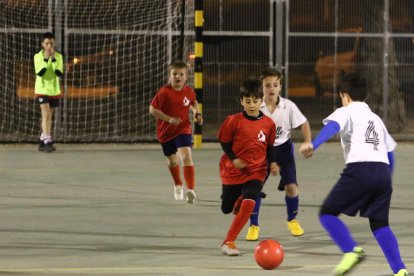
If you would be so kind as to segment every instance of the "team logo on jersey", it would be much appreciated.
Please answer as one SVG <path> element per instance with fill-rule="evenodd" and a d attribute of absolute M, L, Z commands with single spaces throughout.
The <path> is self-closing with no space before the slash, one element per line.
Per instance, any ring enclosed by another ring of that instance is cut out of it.
<path fill-rule="evenodd" d="M 188 106 L 190 104 L 190 100 L 186 97 L 184 97 L 183 102 L 184 106 Z"/>
<path fill-rule="evenodd" d="M 263 144 L 266 140 L 266 136 L 261 129 L 260 132 L 258 135 L 258 140 L 259 142 L 263 142 Z"/>
<path fill-rule="evenodd" d="M 278 126 L 276 129 L 276 138 L 278 138 L 282 133 L 282 127 Z"/>
<path fill-rule="evenodd" d="M 377 151 L 379 151 L 378 150 L 377 146 L 379 145 L 379 141 L 378 134 L 375 130 L 375 126 L 373 121 L 369 121 L 368 124 L 369 124 L 365 134 L 366 139 L 366 143 L 370 143 L 374 145 L 374 150 Z"/>

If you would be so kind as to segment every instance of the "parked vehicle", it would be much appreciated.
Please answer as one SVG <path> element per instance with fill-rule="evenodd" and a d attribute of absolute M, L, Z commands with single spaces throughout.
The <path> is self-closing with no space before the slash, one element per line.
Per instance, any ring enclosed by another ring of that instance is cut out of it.
<path fill-rule="evenodd" d="M 349 73 L 355 70 L 356 64 L 356 55 L 360 40 L 360 36 L 356 36 L 354 40 L 353 44 L 351 44 L 352 48 L 346 48 L 342 47 L 342 52 L 336 53 L 336 56 L 332 53 L 328 55 L 321 50 L 318 58 L 315 65 L 315 75 L 314 79 L 316 94 L 318 96 L 322 96 L 326 94 L 324 93 L 332 94 L 334 86 L 339 84 L 340 72 Z M 345 30 L 342 32 L 352 32 L 359 33 L 363 30 L 360 28 L 356 29 Z"/>
<path fill-rule="evenodd" d="M 332 95 L 334 87 L 338 87 L 341 72 L 347 73 L 355 71 L 357 66 L 356 61 L 357 50 L 360 43 L 360 37 L 356 36 L 351 47 L 344 49 L 343 44 L 341 50 L 335 55 L 330 53 L 329 55 L 321 52 L 315 64 L 315 68 L 314 83 L 317 96 L 323 96 Z M 391 65 L 395 65 L 396 73 L 400 86 L 400 91 L 411 95 L 414 91 L 414 38 L 394 38 L 393 43 L 396 55 L 397 63 Z M 357 29 L 356 32 L 361 32 L 361 29 Z"/>

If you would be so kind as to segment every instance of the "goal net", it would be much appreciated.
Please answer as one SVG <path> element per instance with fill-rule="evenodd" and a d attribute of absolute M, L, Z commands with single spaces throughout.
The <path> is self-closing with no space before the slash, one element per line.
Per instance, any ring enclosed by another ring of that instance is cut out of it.
<path fill-rule="evenodd" d="M 65 71 L 61 83 L 63 97 L 60 106 L 55 112 L 54 117 L 53 136 L 55 141 L 78 141 L 83 142 L 106 141 L 142 141 L 155 139 L 155 120 L 147 113 L 151 99 L 159 88 L 166 83 L 168 76 L 167 68 L 170 62 L 177 59 L 192 62 L 189 57 L 193 50 L 194 0 L 115 0 L 97 1 L 69 0 L 62 1 L 40 0 L 6 0 L 0 2 L 0 59 L 3 68 L 0 73 L 0 141 L 37 141 L 40 134 L 40 110 L 34 100 L 34 80 L 33 55 L 41 49 L 40 43 L 42 32 L 53 31 L 55 35 L 56 49 L 64 55 Z"/>

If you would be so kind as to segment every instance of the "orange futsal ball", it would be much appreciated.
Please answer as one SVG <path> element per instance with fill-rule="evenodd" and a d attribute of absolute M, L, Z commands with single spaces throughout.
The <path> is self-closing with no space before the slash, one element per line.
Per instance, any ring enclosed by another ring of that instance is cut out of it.
<path fill-rule="evenodd" d="M 282 262 L 284 258 L 284 252 L 283 248 L 277 241 L 273 240 L 262 240 L 256 247 L 254 253 L 255 259 L 258 265 L 264 269 L 268 270 L 272 270 L 278 267 Z"/>

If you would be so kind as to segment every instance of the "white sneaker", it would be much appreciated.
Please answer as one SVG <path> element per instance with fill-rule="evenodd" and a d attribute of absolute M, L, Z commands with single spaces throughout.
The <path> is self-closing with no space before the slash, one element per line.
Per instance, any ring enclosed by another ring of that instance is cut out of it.
<path fill-rule="evenodd" d="M 192 204 L 193 204 L 196 198 L 196 194 L 194 190 L 192 189 L 190 189 L 188 190 L 186 196 L 187 194 L 186 199 L 187 203 Z"/>
<path fill-rule="evenodd" d="M 174 188 L 174 194 L 175 200 L 183 200 L 183 190 L 182 186 L 178 185 L 175 185 Z"/>
<path fill-rule="evenodd" d="M 240 251 L 237 248 L 234 242 L 233 241 L 229 241 L 227 242 L 221 246 L 221 251 L 222 249 L 223 254 L 230 256 L 238 256 L 240 255 Z"/>

